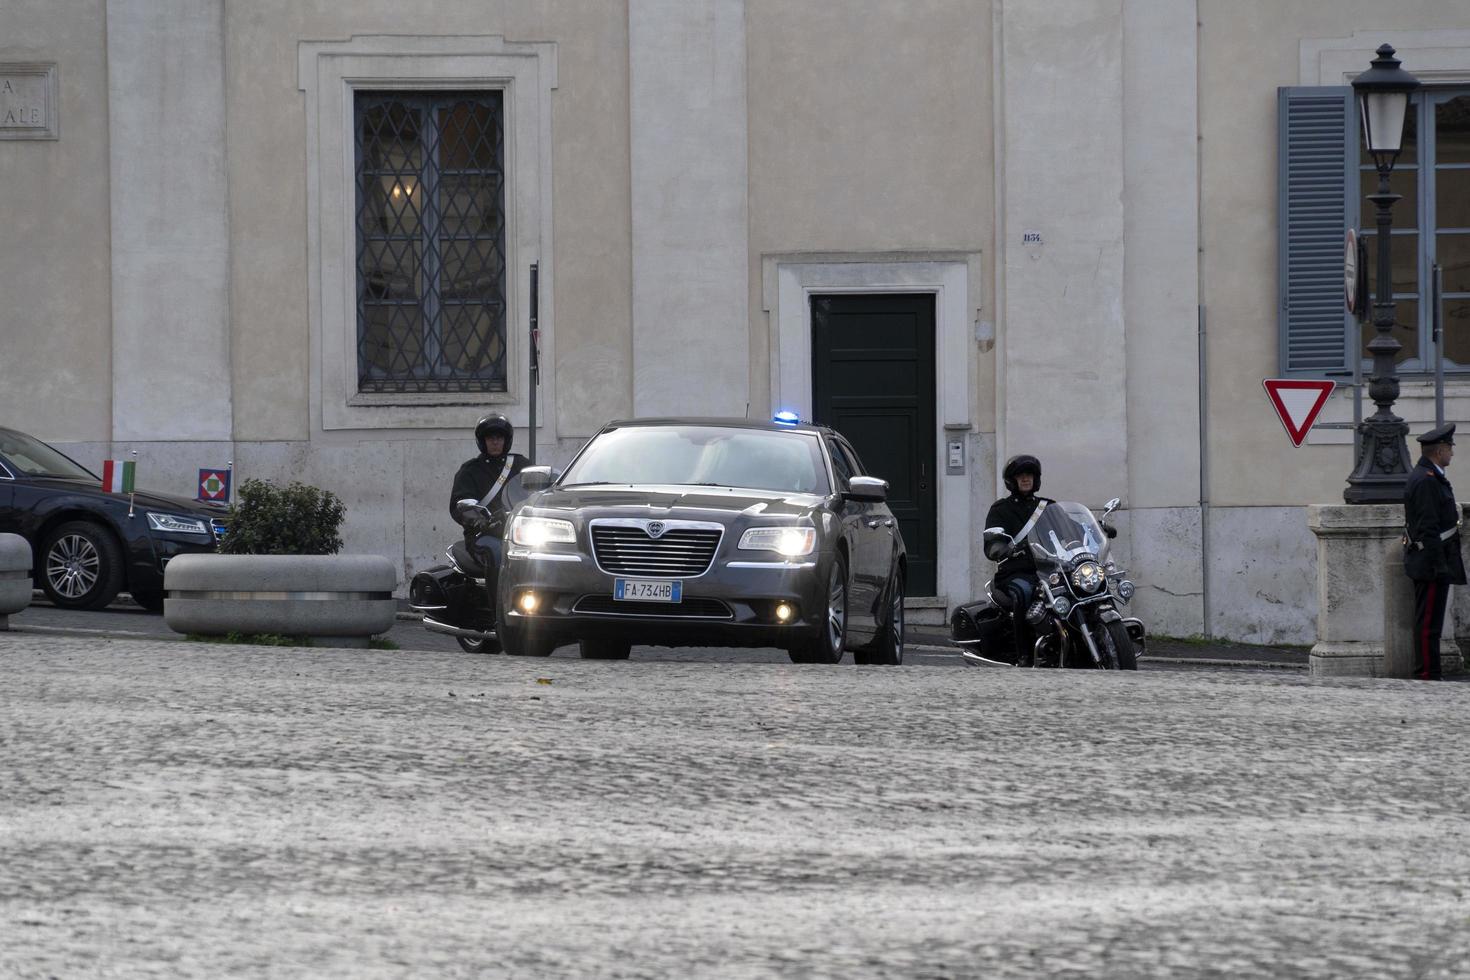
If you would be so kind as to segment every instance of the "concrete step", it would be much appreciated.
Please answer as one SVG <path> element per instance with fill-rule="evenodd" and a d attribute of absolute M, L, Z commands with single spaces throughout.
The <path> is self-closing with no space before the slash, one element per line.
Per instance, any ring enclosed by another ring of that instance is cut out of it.
<path fill-rule="evenodd" d="M 905 597 L 904 604 L 906 621 L 909 625 L 920 626 L 946 626 L 948 622 L 949 609 L 947 597 Z"/>

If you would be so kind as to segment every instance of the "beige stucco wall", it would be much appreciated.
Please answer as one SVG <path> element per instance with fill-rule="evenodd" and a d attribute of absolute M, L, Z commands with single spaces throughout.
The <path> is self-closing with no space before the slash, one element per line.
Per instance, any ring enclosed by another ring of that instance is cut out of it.
<path fill-rule="evenodd" d="M 990 4 L 984 0 L 857 0 L 836 4 L 822 0 L 749 0 L 747 7 L 749 130 L 749 207 L 751 266 L 751 410 L 770 409 L 769 324 L 761 302 L 761 256 L 774 253 L 940 251 L 984 253 L 982 268 L 970 287 L 972 314 L 993 294 L 993 184 Z M 982 431 L 994 429 L 994 364 L 989 355 L 977 355 L 971 417 Z"/>
<path fill-rule="evenodd" d="M 1300 85 L 1300 49 L 1302 40 L 1336 38 L 1381 26 L 1385 33 L 1470 28 L 1470 6 L 1456 0 L 1402 0 L 1390 9 L 1370 0 L 1200 0 L 1200 102 L 1202 198 L 1202 278 L 1208 328 L 1210 499 L 1215 506 L 1296 505 L 1339 501 L 1354 460 L 1348 444 L 1307 444 L 1294 450 L 1265 398 L 1260 381 L 1278 373 L 1277 278 L 1277 87 Z M 1365 415 L 1374 409 L 1365 397 Z"/>
<path fill-rule="evenodd" d="M 561 435 L 588 434 L 609 417 L 627 414 L 631 401 L 631 364 L 627 109 L 627 14 L 623 2 L 589 4 L 570 0 L 507 0 L 503 3 L 454 0 L 433 4 L 300 2 L 292 0 L 226 5 L 227 91 L 230 168 L 232 365 L 235 395 L 235 438 L 248 441 L 297 440 L 309 438 L 306 128 L 297 76 L 298 42 L 374 34 L 503 35 L 511 41 L 556 41 L 559 79 L 553 103 L 556 354 Z"/>
<path fill-rule="evenodd" d="M 0 62 L 54 62 L 58 65 L 61 139 L 52 141 L 0 141 L 0 228 L 5 232 L 0 260 L 0 425 L 16 427 L 52 441 L 97 442 L 109 438 L 111 393 L 108 114 L 104 0 L 7 0 L 0 12 Z"/>

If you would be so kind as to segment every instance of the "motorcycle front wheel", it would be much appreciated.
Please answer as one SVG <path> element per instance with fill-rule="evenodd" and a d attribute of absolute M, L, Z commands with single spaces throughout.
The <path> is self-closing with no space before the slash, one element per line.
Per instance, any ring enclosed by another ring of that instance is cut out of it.
<path fill-rule="evenodd" d="M 497 654 L 502 652 L 499 642 L 492 638 L 487 638 L 474 639 L 460 636 L 456 638 L 459 645 L 465 652 L 477 654 Z"/>
<path fill-rule="evenodd" d="M 1100 635 L 1103 651 L 1108 661 L 1105 665 L 1108 669 L 1137 670 L 1137 656 L 1135 646 L 1123 622 L 1104 622 Z"/>

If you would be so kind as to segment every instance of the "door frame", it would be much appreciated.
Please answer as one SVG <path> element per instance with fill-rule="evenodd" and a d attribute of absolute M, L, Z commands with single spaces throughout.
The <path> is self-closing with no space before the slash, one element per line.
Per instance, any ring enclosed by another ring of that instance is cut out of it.
<path fill-rule="evenodd" d="M 970 405 L 971 331 L 970 308 L 978 305 L 978 289 L 972 299 L 970 283 L 980 272 L 980 253 L 930 253 L 910 255 L 850 254 L 763 256 L 763 306 L 770 315 L 770 391 L 772 410 L 789 409 L 811 418 L 813 385 L 811 296 L 824 293 L 926 293 L 935 295 L 935 447 L 972 429 Z M 937 593 L 948 605 L 949 597 L 961 594 L 968 598 L 971 535 L 971 477 L 976 460 L 968 461 L 966 474 L 949 475 L 937 454 L 934 463 L 936 477 Z"/>

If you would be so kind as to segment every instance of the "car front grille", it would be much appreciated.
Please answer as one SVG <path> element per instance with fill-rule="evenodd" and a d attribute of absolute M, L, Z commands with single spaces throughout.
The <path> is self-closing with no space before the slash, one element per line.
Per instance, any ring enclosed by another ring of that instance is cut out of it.
<path fill-rule="evenodd" d="M 224 520 L 217 518 L 211 518 L 210 523 L 216 543 L 225 536 L 228 526 Z"/>
<path fill-rule="evenodd" d="M 632 601 L 620 601 L 606 595 L 584 595 L 578 600 L 573 609 L 574 614 L 599 615 L 625 615 L 655 617 L 680 618 L 732 619 L 733 614 L 729 606 L 719 599 L 696 597 L 686 597 L 679 603 Z"/>
<path fill-rule="evenodd" d="M 592 526 L 592 540 L 595 559 L 603 570 L 612 574 L 672 578 L 694 577 L 704 574 L 710 567 L 723 532 L 720 528 L 670 528 L 656 539 L 640 527 L 620 525 L 600 525 L 594 522 Z"/>

